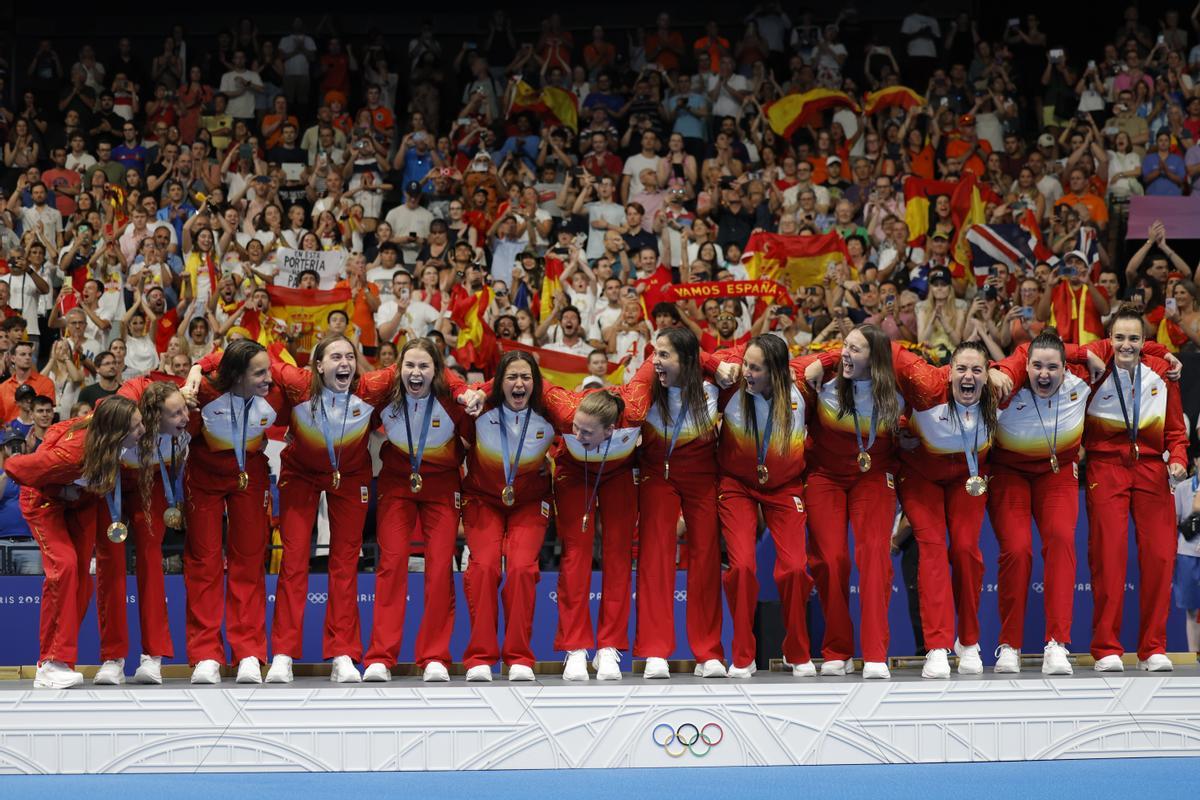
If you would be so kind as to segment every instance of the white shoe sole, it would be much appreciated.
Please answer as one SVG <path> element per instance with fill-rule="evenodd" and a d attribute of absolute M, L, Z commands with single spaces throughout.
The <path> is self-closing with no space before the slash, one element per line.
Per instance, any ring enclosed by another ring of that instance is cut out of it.
<path fill-rule="evenodd" d="M 385 670 L 381 673 L 377 671 L 372 671 L 369 666 L 368 669 L 364 671 L 363 678 L 364 682 L 387 682 L 391 680 L 391 675 L 390 670 Z"/>
<path fill-rule="evenodd" d="M 93 685 L 113 686 L 118 685 L 123 685 L 126 681 L 124 674 L 120 674 L 116 677 L 96 676 L 93 680 Z"/>
<path fill-rule="evenodd" d="M 161 673 L 154 675 L 143 672 L 139 669 L 131 679 L 131 683 L 143 685 L 162 685 L 162 680 Z"/>
<path fill-rule="evenodd" d="M 41 679 L 35 679 L 33 684 L 34 688 L 47 689 L 65 689 L 74 688 L 83 684 L 84 680 L 81 674 L 78 679 L 49 681 Z"/>
<path fill-rule="evenodd" d="M 425 670 L 422 675 L 423 682 L 448 682 L 450 679 L 448 671 L 432 672 Z"/>
<path fill-rule="evenodd" d="M 1141 671 L 1156 672 L 1173 672 L 1174 664 L 1169 662 L 1159 666 L 1151 666 L 1146 662 L 1138 661 L 1137 669 Z"/>
<path fill-rule="evenodd" d="M 994 674 L 1019 674 L 1021 670 L 1019 666 L 1014 667 L 1012 666 L 1008 666 L 996 665 L 993 670 Z"/>

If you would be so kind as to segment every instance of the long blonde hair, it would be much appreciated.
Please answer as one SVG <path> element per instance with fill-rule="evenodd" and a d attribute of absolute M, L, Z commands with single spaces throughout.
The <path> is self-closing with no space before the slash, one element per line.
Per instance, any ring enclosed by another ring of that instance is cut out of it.
<path fill-rule="evenodd" d="M 164 381 L 157 381 L 147 386 L 140 397 L 138 405 L 142 415 L 144 431 L 139 440 L 139 486 L 143 507 L 148 514 L 151 502 L 155 470 L 153 464 L 153 456 L 157 451 L 160 426 L 163 406 L 166 400 L 174 394 L 180 393 L 180 388 L 173 383 Z M 177 454 L 178 469 L 182 469 L 182 454 Z"/>
<path fill-rule="evenodd" d="M 107 398 L 100 404 L 92 415 L 82 418 L 70 427 L 72 431 L 87 430 L 88 434 L 85 443 L 81 469 L 82 476 L 85 480 L 87 491 L 99 495 L 107 494 L 114 490 L 121 465 L 120 460 L 121 442 L 129 434 L 134 414 L 139 410 L 132 400 L 118 395 Z"/>
<path fill-rule="evenodd" d="M 773 427 L 771 442 L 784 456 L 789 452 L 792 436 L 793 416 L 791 402 L 791 394 L 794 383 L 787 344 L 780 338 L 772 334 L 755 336 L 747 345 L 757 347 L 762 353 L 765 366 L 770 377 L 771 389 L 770 412 Z M 743 418 L 748 421 L 754 400 L 743 384 L 740 390 Z"/>

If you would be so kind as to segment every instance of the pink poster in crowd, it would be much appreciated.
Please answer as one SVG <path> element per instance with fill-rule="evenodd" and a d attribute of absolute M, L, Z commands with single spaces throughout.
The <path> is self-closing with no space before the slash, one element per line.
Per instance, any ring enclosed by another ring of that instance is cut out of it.
<path fill-rule="evenodd" d="M 1200 239 L 1200 195 L 1174 197 L 1160 196 L 1135 196 L 1131 198 L 1127 238 L 1136 240 L 1145 239 L 1147 230 L 1156 220 L 1162 221 L 1171 239 Z"/>

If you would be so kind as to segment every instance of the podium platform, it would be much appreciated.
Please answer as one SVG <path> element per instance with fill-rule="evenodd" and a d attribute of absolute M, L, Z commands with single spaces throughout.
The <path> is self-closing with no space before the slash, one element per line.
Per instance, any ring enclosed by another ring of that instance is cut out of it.
<path fill-rule="evenodd" d="M 192 686 L 181 679 L 158 686 L 85 687 L 64 691 L 34 690 L 29 680 L 0 681 L 0 774 L 427 771 L 727 766 L 774 766 L 975 762 L 1196 755 L 1200 750 L 1200 672 L 1193 664 L 1169 673 L 1099 674 L 1080 666 L 1075 676 L 1048 678 L 1033 670 L 1014 676 L 955 677 L 948 681 L 922 681 L 917 670 L 896 670 L 890 682 L 864 682 L 861 677 L 796 679 L 785 673 L 760 671 L 751 681 L 707 680 L 676 674 L 668 681 L 649 681 L 629 673 L 619 682 L 564 683 L 559 676 L 540 675 L 534 683 L 465 683 L 460 676 L 444 684 L 425 684 L 416 678 L 399 678 L 385 684 L 335 685 L 324 679 L 304 676 L 291 685 Z"/>

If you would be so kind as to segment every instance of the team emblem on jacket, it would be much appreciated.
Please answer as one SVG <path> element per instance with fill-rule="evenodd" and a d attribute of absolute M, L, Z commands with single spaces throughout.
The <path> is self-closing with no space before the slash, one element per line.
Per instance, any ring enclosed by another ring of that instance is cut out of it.
<path fill-rule="evenodd" d="M 541 513 L 543 517 L 548 519 L 550 516 L 550 504 L 546 501 L 541 501 Z"/>
<path fill-rule="evenodd" d="M 544 438 L 545 434 L 544 430 L 540 430 L 536 431 L 535 438 L 536 440 L 540 440 Z"/>
<path fill-rule="evenodd" d="M 1151 389 L 1150 393 L 1152 397 L 1157 396 L 1158 392 L 1158 386 L 1153 386 L 1155 387 L 1151 387 Z"/>
<path fill-rule="evenodd" d="M 792 497 L 797 513 L 804 513 L 804 506 L 803 502 L 801 498 L 797 496 Z"/>
<path fill-rule="evenodd" d="M 360 499 L 362 504 L 369 504 L 369 488 L 365 485 L 360 485 Z"/>
<path fill-rule="evenodd" d="M 361 414 L 362 409 L 357 406 L 353 408 L 351 416 L 354 418 L 358 418 Z"/>
<path fill-rule="evenodd" d="M 431 428 L 440 428 L 440 420 L 435 416 L 431 421 Z"/>

